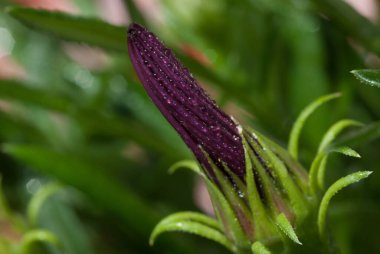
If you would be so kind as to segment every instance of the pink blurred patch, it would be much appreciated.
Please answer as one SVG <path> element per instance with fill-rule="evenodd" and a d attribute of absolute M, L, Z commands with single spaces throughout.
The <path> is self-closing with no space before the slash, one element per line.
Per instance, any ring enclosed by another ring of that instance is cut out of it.
<path fill-rule="evenodd" d="M 88 69 L 94 71 L 103 69 L 107 64 L 109 60 L 108 54 L 103 50 L 98 48 L 91 47 L 86 45 L 82 45 L 75 43 L 63 43 L 63 48 L 66 54 L 74 61 L 78 63 Z"/>
<path fill-rule="evenodd" d="M 100 13 L 103 19 L 112 24 L 117 25 L 127 25 L 129 22 L 130 18 L 127 12 L 124 4 L 122 0 L 98 0 L 98 5 Z"/>
<path fill-rule="evenodd" d="M 13 0 L 14 2 L 19 4 L 22 5 L 33 8 L 44 9 L 51 10 L 60 11 L 72 13 L 76 12 L 77 10 L 72 1 L 68 0 Z"/>
<path fill-rule="evenodd" d="M 0 79 L 25 79 L 26 77 L 26 73 L 24 69 L 10 57 L 8 56 L 2 56 L 4 57 L 0 57 Z"/>
<path fill-rule="evenodd" d="M 152 23 L 153 24 L 162 24 L 164 19 L 160 10 L 160 1 L 158 0 L 134 0 L 134 1 L 136 5 L 146 18 L 147 17 Z"/>
<path fill-rule="evenodd" d="M 377 21 L 378 19 L 378 4 L 376 0 L 345 0 L 345 1 L 358 11 L 360 14 L 366 17 L 370 20 L 373 21 Z"/>
<path fill-rule="evenodd" d="M 210 215 L 214 215 L 214 212 L 211 200 L 206 186 L 204 182 L 201 178 L 197 178 L 196 181 L 194 191 L 194 197 L 196 205 L 204 212 Z"/>

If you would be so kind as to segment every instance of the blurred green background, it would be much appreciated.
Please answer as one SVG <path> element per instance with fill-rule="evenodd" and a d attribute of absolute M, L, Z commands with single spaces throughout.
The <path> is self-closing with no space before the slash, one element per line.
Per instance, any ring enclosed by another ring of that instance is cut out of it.
<path fill-rule="evenodd" d="M 341 138 L 341 142 L 350 143 L 362 156 L 361 160 L 334 157 L 329 162 L 328 182 L 359 169 L 376 171 L 369 180 L 345 190 L 334 200 L 329 219 L 333 235 L 342 253 L 380 253 L 379 231 L 380 225 L 380 175 L 377 171 L 380 163 L 380 142 L 375 140 L 380 134 L 380 89 L 360 84 L 349 72 L 354 69 L 380 67 L 379 1 L 354 1 L 355 8 L 342 0 L 144 0 L 54 0 L 18 0 L 12 1 L 2 0 L 0 4 L 0 172 L 2 179 L 0 206 L 0 254 L 18 253 L 20 246 L 29 246 L 25 238 L 37 229 L 51 231 L 61 244 L 32 244 L 26 249 L 30 253 L 220 253 L 228 252 L 210 241 L 183 234 L 168 234 L 161 237 L 153 248 L 148 246 L 149 234 L 159 219 L 175 211 L 209 209 L 197 178 L 186 172 L 168 175 L 167 170 L 175 161 L 193 158 L 187 148 L 147 97 L 132 68 L 127 54 L 126 27 L 131 21 L 146 25 L 171 47 L 223 109 L 244 124 L 252 126 L 285 146 L 292 123 L 302 108 L 320 95 L 339 91 L 344 96 L 320 110 L 307 124 L 302 136 L 301 159 L 307 169 L 322 136 L 330 124 L 341 118 L 354 118 L 368 125 Z"/>

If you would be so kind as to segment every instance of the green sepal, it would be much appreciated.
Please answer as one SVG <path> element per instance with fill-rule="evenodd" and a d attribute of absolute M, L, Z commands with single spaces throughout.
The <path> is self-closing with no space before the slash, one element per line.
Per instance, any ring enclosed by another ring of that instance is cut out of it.
<path fill-rule="evenodd" d="M 332 197 L 336 195 L 338 191 L 369 176 L 372 172 L 370 171 L 360 171 L 355 173 L 354 173 L 341 178 L 335 182 L 335 183 L 330 186 L 323 197 L 319 207 L 318 216 L 318 221 L 317 223 L 320 236 L 323 238 L 325 234 L 325 230 L 326 220 L 327 210 Z"/>
<path fill-rule="evenodd" d="M 283 161 L 279 158 L 261 138 L 254 133 L 251 133 L 252 137 L 254 141 L 250 142 L 253 146 L 259 157 L 261 157 L 263 161 L 265 161 L 268 167 L 277 180 L 281 186 L 277 186 L 278 189 L 284 190 L 289 200 L 297 219 L 301 221 L 305 218 L 308 213 L 310 207 L 304 195 L 299 187 L 295 183 L 290 175 L 286 166 Z"/>
<path fill-rule="evenodd" d="M 209 157 L 207 153 L 204 153 L 210 165 L 216 178 L 217 183 L 225 199 L 229 204 L 234 213 L 234 217 L 228 218 L 229 221 L 238 219 L 240 225 L 243 232 L 244 237 L 237 240 L 243 245 L 236 244 L 240 246 L 245 246 L 247 242 L 253 237 L 253 224 L 252 217 L 251 213 L 248 208 L 245 201 L 245 193 L 238 189 L 238 186 L 233 186 L 228 176 L 217 167 Z"/>
<path fill-rule="evenodd" d="M 247 199 L 252 215 L 254 225 L 255 233 L 255 239 L 259 240 L 268 238 L 273 237 L 274 231 L 275 233 L 274 227 L 268 216 L 268 212 L 265 207 L 258 191 L 258 186 L 257 186 L 254 178 L 254 174 L 251 155 L 252 151 L 249 150 L 247 142 L 244 136 L 242 136 L 243 145 L 244 149 L 246 166 L 246 177 L 245 179 L 247 187 Z"/>
<path fill-rule="evenodd" d="M 303 192 L 307 192 L 309 190 L 308 173 L 299 162 L 292 157 L 288 151 L 270 139 L 266 137 L 260 133 L 256 131 L 255 133 L 260 139 L 264 141 L 267 145 L 284 163 L 291 174 L 292 174 L 293 178 L 297 184 L 302 190 Z"/>
<path fill-rule="evenodd" d="M 276 220 L 276 224 L 285 235 L 294 242 L 300 245 L 302 245 L 302 244 L 299 240 L 297 235 L 294 229 L 289 221 L 285 215 L 286 214 L 281 213 L 281 214 L 277 216 Z"/>
<path fill-rule="evenodd" d="M 242 181 L 240 177 L 238 176 L 227 167 L 225 163 L 223 163 L 223 169 L 224 169 L 226 174 L 231 178 L 235 186 L 235 189 L 237 189 L 238 193 L 239 196 L 245 198 L 245 194 L 247 190 L 246 184 Z"/>
<path fill-rule="evenodd" d="M 245 138 L 252 147 L 252 149 L 248 147 L 248 154 L 251 160 L 252 166 L 254 169 L 254 177 L 258 177 L 261 184 L 260 186 L 254 186 L 257 188 L 262 188 L 263 193 L 263 197 L 260 197 L 269 209 L 268 214 L 274 218 L 285 209 L 290 210 L 289 205 L 287 201 L 282 196 L 276 183 L 277 179 L 273 179 L 270 175 L 269 168 L 264 168 L 263 163 L 269 164 L 259 155 L 262 153 L 257 151 L 262 150 L 261 146 L 257 144 L 257 140 L 254 140 L 255 137 L 251 137 L 248 133 Z M 256 182 L 250 183 L 256 185 Z M 255 153 L 252 151 L 255 150 Z"/>
<path fill-rule="evenodd" d="M 215 184 L 208 180 L 207 179 L 206 183 L 211 199 L 214 209 L 219 221 L 223 222 L 223 231 L 228 238 L 238 246 L 246 246 L 249 242 L 243 230 L 241 225 L 237 219 L 235 212 L 227 200 Z"/>

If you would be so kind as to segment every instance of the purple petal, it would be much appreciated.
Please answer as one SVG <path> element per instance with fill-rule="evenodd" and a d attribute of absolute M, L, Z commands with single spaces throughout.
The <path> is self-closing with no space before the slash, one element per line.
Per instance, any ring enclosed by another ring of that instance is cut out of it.
<path fill-rule="evenodd" d="M 219 167 L 224 162 L 233 172 L 242 177 L 245 175 L 245 161 L 242 141 L 238 132 L 237 126 L 231 118 L 218 108 L 214 101 L 210 99 L 191 74 L 178 60 L 171 51 L 162 44 L 157 37 L 138 24 L 131 24 L 128 31 L 128 46 L 130 58 L 138 76 L 148 94 L 164 116 L 176 130 L 188 146 L 193 152 L 200 163 L 211 173 L 210 166 L 202 150 L 202 148 Z"/>

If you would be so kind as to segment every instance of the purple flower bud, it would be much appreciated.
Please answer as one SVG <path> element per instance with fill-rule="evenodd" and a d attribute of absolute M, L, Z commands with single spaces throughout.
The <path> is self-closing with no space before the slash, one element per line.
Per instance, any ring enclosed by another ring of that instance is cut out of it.
<path fill-rule="evenodd" d="M 170 49 L 166 48 L 156 36 L 141 26 L 136 24 L 131 24 L 128 31 L 128 46 L 130 58 L 138 76 L 149 96 L 172 126 L 175 128 L 187 145 L 193 152 L 198 160 L 204 168 L 208 171 L 209 175 L 213 176 L 210 165 L 203 151 L 206 152 L 215 164 L 222 168 L 223 163 L 231 169 L 234 173 L 243 178 L 245 174 L 245 162 L 244 151 L 242 141 L 236 124 L 231 118 L 218 108 L 214 101 L 210 99 L 203 89 L 199 85 L 190 72 L 184 67 L 174 55 Z"/>

